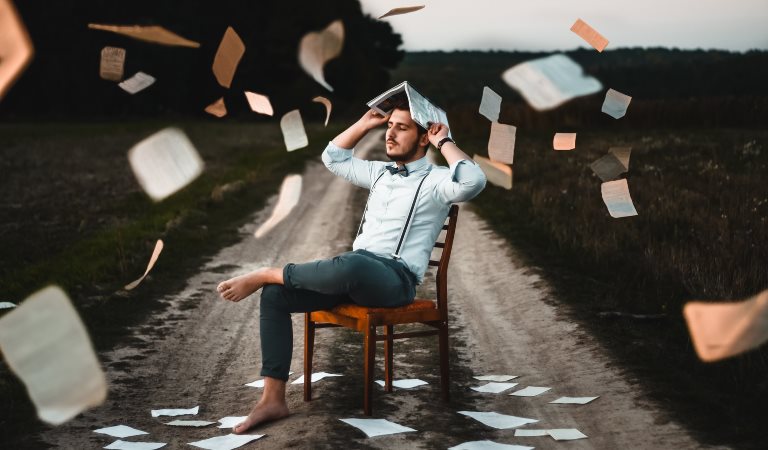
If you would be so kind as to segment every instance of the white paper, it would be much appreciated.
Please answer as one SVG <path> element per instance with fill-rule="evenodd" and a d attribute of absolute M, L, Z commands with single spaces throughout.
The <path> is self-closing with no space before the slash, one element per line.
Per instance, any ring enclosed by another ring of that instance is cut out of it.
<path fill-rule="evenodd" d="M 259 94 L 247 91 L 245 91 L 245 95 L 250 107 L 252 111 L 265 115 L 269 116 L 273 116 L 274 112 L 269 97 Z"/>
<path fill-rule="evenodd" d="M 548 436 L 548 429 L 516 429 L 514 436 L 517 437 L 527 437 Z"/>
<path fill-rule="evenodd" d="M 199 410 L 199 406 L 195 406 L 197 407 L 186 409 L 167 409 L 151 410 L 152 417 L 167 416 L 192 415 L 198 414 Z"/>
<path fill-rule="evenodd" d="M 583 70 L 578 64 L 562 53 L 521 63 L 509 69 L 502 74 L 502 78 L 506 83 L 519 92 L 532 108 L 542 111 L 554 108 L 571 99 L 600 91 L 602 87 L 601 83 L 594 78 L 584 75 Z"/>
<path fill-rule="evenodd" d="M 313 102 L 315 102 L 320 103 L 324 105 L 326 110 L 326 116 L 324 124 L 324 126 L 327 126 L 332 110 L 332 104 L 330 100 L 326 98 L 321 96 L 318 96 L 313 98 Z"/>
<path fill-rule="evenodd" d="M 215 422 L 196 420 L 175 420 L 164 424 L 172 426 L 193 427 L 203 427 L 211 425 L 217 422 Z"/>
<path fill-rule="evenodd" d="M 106 46 L 101 51 L 100 68 L 99 72 L 102 79 L 113 81 L 118 81 L 122 80 L 124 73 L 124 65 L 126 53 L 125 49 L 117 47 Z"/>
<path fill-rule="evenodd" d="M 474 155 L 473 159 L 480 167 L 486 176 L 488 182 L 503 188 L 510 190 L 513 182 L 512 177 L 513 175 L 512 168 L 504 164 L 490 160 L 479 155 Z"/>
<path fill-rule="evenodd" d="M 116 25 L 97 24 L 89 23 L 87 28 L 112 32 L 140 40 L 170 46 L 180 46 L 192 48 L 200 48 L 199 42 L 192 41 L 176 34 L 160 26 L 150 26 L 130 25 L 126 26 Z"/>
<path fill-rule="evenodd" d="M 426 5 L 418 5 L 420 6 L 401 7 L 395 8 L 380 16 L 379 15 L 379 19 L 383 19 L 383 18 L 392 16 L 405 14 L 409 13 L 423 9 Z"/>
<path fill-rule="evenodd" d="M 486 375 L 482 376 L 474 376 L 474 378 L 480 381 L 486 381 L 505 382 L 513 379 L 518 378 L 518 376 L 512 375 Z"/>
<path fill-rule="evenodd" d="M 488 426 L 499 429 L 506 429 L 513 428 L 531 423 L 535 423 L 539 420 L 507 415 L 505 415 L 494 412 L 483 412 L 459 411 L 459 414 L 465 415 L 474 419 Z"/>
<path fill-rule="evenodd" d="M 524 446 L 518 445 L 497 443 L 489 440 L 485 440 L 481 441 L 476 441 L 466 442 L 457 446 L 451 447 L 447 450 L 533 450 L 535 447 Z"/>
<path fill-rule="evenodd" d="M 13 4 L 10 0 L 0 0 L 0 28 L 2 35 L 0 39 L 0 82 L 0 100 L 4 96 L 32 59 L 34 52 L 33 46 L 23 22 L 17 13 Z"/>
<path fill-rule="evenodd" d="M 499 118 L 502 99 L 501 96 L 487 86 L 484 86 L 479 112 L 482 115 L 492 122 L 498 122 Z"/>
<path fill-rule="evenodd" d="M 0 302 L 0 309 L 7 309 L 14 308 L 17 306 L 13 303 L 9 302 Z"/>
<path fill-rule="evenodd" d="M 217 81 L 222 87 L 229 88 L 240 61 L 245 52 L 246 47 L 242 40 L 231 26 L 226 29 L 213 60 L 212 70 Z"/>
<path fill-rule="evenodd" d="M 631 101 L 632 97 L 626 95 L 612 89 L 609 89 L 606 94 L 604 102 L 602 106 L 601 111 L 616 119 L 618 119 L 624 116 Z"/>
<path fill-rule="evenodd" d="M 616 180 L 621 174 L 627 172 L 627 168 L 619 158 L 613 153 L 608 153 L 591 164 L 590 167 L 595 174 L 604 182 Z"/>
<path fill-rule="evenodd" d="M 283 181 L 278 198 L 277 204 L 275 206 L 269 219 L 262 224 L 255 232 L 255 237 L 260 238 L 266 234 L 289 215 L 292 210 L 298 203 L 300 198 L 302 186 L 302 179 L 301 175 L 288 175 Z"/>
<path fill-rule="evenodd" d="M 205 108 L 205 112 L 206 112 L 216 117 L 220 118 L 226 116 L 227 112 L 226 106 L 223 97 L 213 103 L 209 105 Z"/>
<path fill-rule="evenodd" d="M 634 216 L 638 215 L 630 196 L 628 185 L 626 179 L 620 179 L 618 180 L 602 183 L 601 188 L 602 197 L 611 216 L 615 218 Z"/>
<path fill-rule="evenodd" d="M 263 388 L 264 386 L 265 380 L 263 379 L 259 379 L 261 380 L 256 380 L 250 383 L 245 384 L 245 386 L 247 386 L 257 388 Z M 289 376 L 295 373 L 291 371 L 290 370 L 289 375 Z"/>
<path fill-rule="evenodd" d="M 201 174 L 205 165 L 196 150 L 185 134 L 179 128 L 166 128 L 141 141 L 128 151 L 128 157 L 133 171 L 139 183 L 145 192 L 155 201 L 159 201 L 176 192 L 190 183 Z"/>
<path fill-rule="evenodd" d="M 131 442 L 118 440 L 103 448 L 113 450 L 153 450 L 161 448 L 167 445 L 166 443 L 144 442 Z"/>
<path fill-rule="evenodd" d="M 571 150 L 575 149 L 576 145 L 576 141 L 577 133 L 556 133 L 553 140 L 553 146 L 554 150 Z"/>
<path fill-rule="evenodd" d="M 95 433 L 105 434 L 113 437 L 122 438 L 135 436 L 148 434 L 149 433 L 124 425 L 120 425 L 116 426 L 110 427 L 94 430 Z"/>
<path fill-rule="evenodd" d="M 629 169 L 629 164 L 631 153 L 632 147 L 613 147 L 609 149 L 609 153 L 616 157 L 622 165 L 624 167 L 625 171 Z"/>
<path fill-rule="evenodd" d="M 66 294 L 58 286 L 49 286 L 31 295 L 18 307 L 0 317 L 0 349 L 8 365 L 24 384 L 41 420 L 54 425 L 59 425 L 69 420 L 87 408 L 99 405 L 105 400 L 107 392 L 106 378 L 97 359 L 89 337 L 81 320 Z"/>
<path fill-rule="evenodd" d="M 152 268 L 153 268 L 159 256 L 163 249 L 164 244 L 162 240 L 157 240 L 156 244 L 147 267 L 143 275 L 138 279 L 129 284 L 124 287 L 125 290 L 131 290 L 138 286 L 144 279 Z"/>
<path fill-rule="evenodd" d="M 399 380 L 393 380 L 392 385 L 393 387 L 407 389 L 413 388 L 424 385 L 428 384 L 427 382 L 419 379 L 403 379 Z M 377 380 L 374 382 L 380 385 L 380 386 L 385 387 L 385 380 Z"/>
<path fill-rule="evenodd" d="M 227 434 L 229 435 L 219 436 L 199 441 L 188 443 L 190 445 L 208 450 L 231 450 L 240 447 L 264 436 L 265 435 L 249 435 L 247 434 L 243 435 Z"/>
<path fill-rule="evenodd" d="M 241 423 L 247 419 L 247 416 L 230 416 L 219 419 L 220 424 L 217 428 L 232 428 L 237 425 Z"/>
<path fill-rule="evenodd" d="M 330 24 L 320 32 L 312 32 L 308 33 L 301 39 L 299 47 L 299 62 L 304 71 L 311 76 L 319 83 L 331 92 L 334 89 L 328 84 L 324 78 L 323 68 L 326 63 L 340 55 L 343 47 L 344 39 L 344 26 L 342 20 L 336 20 Z"/>
<path fill-rule="evenodd" d="M 311 382 L 313 383 L 318 381 L 326 377 L 339 377 L 343 375 L 339 374 L 335 374 L 323 372 L 320 372 L 311 374 Z M 290 384 L 304 384 L 304 375 L 302 375 Z"/>
<path fill-rule="evenodd" d="M 127 92 L 131 94 L 135 94 L 145 89 L 153 84 L 157 80 L 153 77 L 143 72 L 137 72 L 134 76 L 119 83 L 118 86 Z"/>
<path fill-rule="evenodd" d="M 350 418 L 348 419 L 339 419 L 339 420 L 359 429 L 365 433 L 368 437 L 372 437 L 407 432 L 413 432 L 417 430 L 394 423 L 384 419 L 360 419 Z"/>
<path fill-rule="evenodd" d="M 284 139 L 287 151 L 293 151 L 308 146 L 308 140 L 300 113 L 301 112 L 297 109 L 285 114 L 281 119 L 280 124 Z"/>
<path fill-rule="evenodd" d="M 390 114 L 394 109 L 395 105 L 401 100 L 403 95 L 407 98 L 412 118 L 414 121 L 425 129 L 429 129 L 430 125 L 434 123 L 440 123 L 446 125 L 449 129 L 448 136 L 452 137 L 446 112 L 437 106 L 428 99 L 419 93 L 412 85 L 406 81 L 399 84 L 379 95 L 366 104 L 375 111 L 385 116 Z"/>
<path fill-rule="evenodd" d="M 486 384 L 479 386 L 471 387 L 471 389 L 478 392 L 489 393 L 495 393 L 497 394 L 514 387 L 518 385 L 518 383 L 491 382 L 490 382 Z"/>
<path fill-rule="evenodd" d="M 492 122 L 490 137 L 488 143 L 488 150 L 489 158 L 493 161 L 505 164 L 513 164 L 515 143 L 516 127 L 509 125 L 496 122 Z"/>
<path fill-rule="evenodd" d="M 514 392 L 508 395 L 514 396 L 527 397 L 536 396 L 541 394 L 551 389 L 550 387 L 543 387 L 530 386 Z"/>
<path fill-rule="evenodd" d="M 593 397 L 561 397 L 557 399 L 548 403 L 555 404 L 586 404 L 598 398 L 598 396 Z"/>
<path fill-rule="evenodd" d="M 548 429 L 547 432 L 551 437 L 558 441 L 567 440 L 573 440 L 586 438 L 588 437 L 576 429 Z"/>
<path fill-rule="evenodd" d="M 570 29 L 572 31 L 583 39 L 599 52 L 602 52 L 608 44 L 609 41 L 589 25 L 581 19 L 577 19 Z"/>

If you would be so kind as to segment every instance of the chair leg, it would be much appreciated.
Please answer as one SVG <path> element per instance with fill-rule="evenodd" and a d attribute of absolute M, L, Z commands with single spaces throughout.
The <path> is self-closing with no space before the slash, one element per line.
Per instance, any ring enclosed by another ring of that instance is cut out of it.
<path fill-rule="evenodd" d="M 394 341 L 393 336 L 393 325 L 386 325 L 385 330 L 386 340 L 384 341 L 385 363 L 385 392 L 392 392 L 393 372 L 393 345 Z"/>
<path fill-rule="evenodd" d="M 311 391 L 311 378 L 313 362 L 313 351 L 315 332 L 315 322 L 310 319 L 311 313 L 305 313 L 305 328 L 304 351 L 304 401 L 311 401 L 312 392 Z"/>
<path fill-rule="evenodd" d="M 364 413 L 367 417 L 372 415 L 372 396 L 376 343 L 376 327 L 367 323 L 366 324 L 364 335 Z"/>
<path fill-rule="evenodd" d="M 441 387 L 442 397 L 445 401 L 449 401 L 450 397 L 449 388 L 450 390 L 449 359 L 448 325 L 447 320 L 441 323 L 439 331 L 439 352 L 441 381 Z"/>

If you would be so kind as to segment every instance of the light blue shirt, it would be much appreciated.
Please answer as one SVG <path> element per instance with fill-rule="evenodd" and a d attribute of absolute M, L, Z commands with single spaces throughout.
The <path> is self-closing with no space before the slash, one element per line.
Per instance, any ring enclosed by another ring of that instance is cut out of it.
<path fill-rule="evenodd" d="M 486 178 L 479 166 L 472 161 L 460 160 L 447 167 L 431 165 L 425 157 L 405 165 L 410 175 L 391 174 L 384 168 L 395 164 L 381 161 L 368 161 L 353 157 L 353 150 L 341 148 L 330 142 L 322 155 L 323 162 L 331 172 L 360 187 L 368 189 L 381 176 L 369 196 L 368 207 L 361 232 L 353 243 L 353 250 L 363 249 L 384 257 L 392 257 L 396 250 L 419 183 L 426 177 L 419 193 L 417 202 L 399 253 L 399 258 L 421 283 L 435 242 L 447 217 L 451 204 L 470 200 L 480 193 L 486 184 Z"/>

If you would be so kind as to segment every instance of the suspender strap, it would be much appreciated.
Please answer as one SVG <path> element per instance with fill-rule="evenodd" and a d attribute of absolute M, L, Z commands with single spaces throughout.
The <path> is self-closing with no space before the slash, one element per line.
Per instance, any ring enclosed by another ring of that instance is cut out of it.
<path fill-rule="evenodd" d="M 396 259 L 399 259 L 400 257 L 399 253 L 404 240 L 405 239 L 407 230 L 418 200 L 419 192 L 424 182 L 429 174 L 429 171 L 422 179 L 418 186 L 417 190 L 415 195 L 407 218 L 400 237 L 397 247 L 395 251 L 391 256 Z"/>
<path fill-rule="evenodd" d="M 387 171 L 385 169 L 376 179 L 372 185 L 369 191 L 369 195 L 367 199 L 363 214 L 358 228 L 356 236 L 359 236 L 363 223 L 364 223 L 371 195 L 376 184 L 379 180 Z"/>

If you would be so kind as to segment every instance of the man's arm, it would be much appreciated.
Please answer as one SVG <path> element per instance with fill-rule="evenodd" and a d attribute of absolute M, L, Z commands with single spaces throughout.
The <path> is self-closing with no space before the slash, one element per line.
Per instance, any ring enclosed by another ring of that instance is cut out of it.
<path fill-rule="evenodd" d="M 442 146 L 440 150 L 449 165 L 451 172 L 451 177 L 441 182 L 437 187 L 436 192 L 444 202 L 449 203 L 468 201 L 476 196 L 484 189 L 486 182 L 485 175 L 477 164 L 453 142 L 447 141 Z M 434 123 L 429 127 L 428 134 L 429 141 L 435 148 L 443 138 L 448 137 L 448 127 L 442 124 Z"/>
<path fill-rule="evenodd" d="M 370 188 L 376 171 L 382 171 L 383 163 L 370 162 L 352 156 L 352 150 L 369 131 L 387 122 L 389 116 L 383 116 L 370 109 L 355 123 L 341 133 L 329 143 L 322 155 L 322 159 L 327 168 L 336 175 L 360 187 Z"/>
<path fill-rule="evenodd" d="M 382 116 L 373 110 L 369 110 L 355 123 L 341 133 L 332 141 L 336 146 L 347 149 L 353 149 L 366 134 L 371 130 L 387 123 L 389 116 Z"/>

